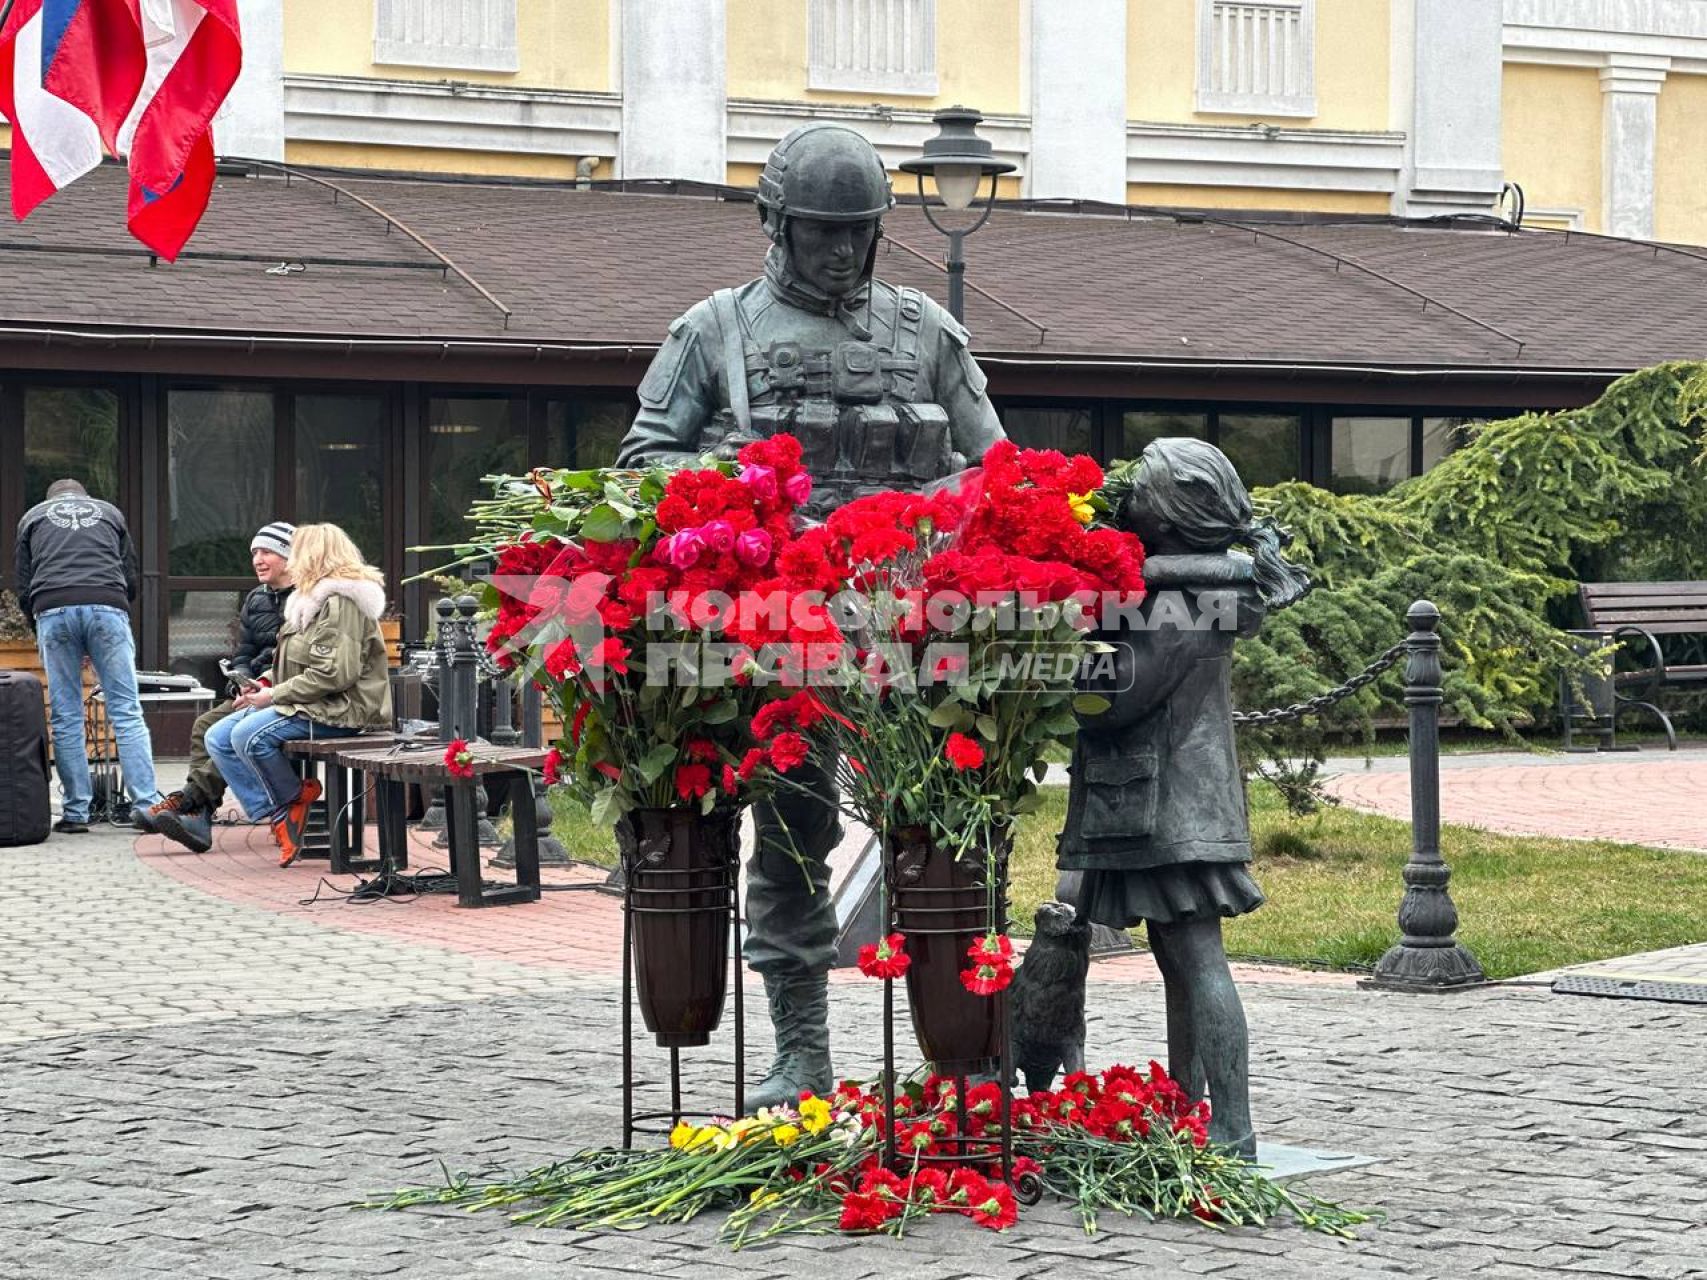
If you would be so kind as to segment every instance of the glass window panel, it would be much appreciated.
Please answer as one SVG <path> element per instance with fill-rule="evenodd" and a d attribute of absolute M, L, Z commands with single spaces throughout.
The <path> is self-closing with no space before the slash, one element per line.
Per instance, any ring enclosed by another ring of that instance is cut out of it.
<path fill-rule="evenodd" d="M 1426 417 L 1422 419 L 1423 447 L 1422 461 L 1424 472 L 1432 467 L 1466 439 L 1466 428 L 1482 420 L 1465 417 Z"/>
<path fill-rule="evenodd" d="M 1332 440 L 1329 488 L 1338 493 L 1375 493 L 1384 491 L 1410 476 L 1411 421 L 1410 417 L 1344 416 L 1332 418 Z"/>
<path fill-rule="evenodd" d="M 245 592 L 240 590 L 216 590 L 212 591 L 173 591 L 169 593 L 168 636 L 167 649 L 169 671 L 194 674 L 205 687 L 222 691 L 226 685 L 218 665 L 220 659 L 229 657 L 235 652 L 239 638 L 239 615 Z"/>
<path fill-rule="evenodd" d="M 91 496 L 117 503 L 117 459 L 118 401 L 117 394 L 104 388 L 31 386 L 24 389 L 25 503 L 29 507 L 43 500 L 50 483 L 66 477 L 80 481 Z"/>
<path fill-rule="evenodd" d="M 280 517 L 274 507 L 274 400 L 271 392 L 174 389 L 168 392 L 168 477 L 171 529 L 169 572 L 175 576 L 250 577 L 251 573 L 249 545 L 255 530 Z"/>
<path fill-rule="evenodd" d="M 475 498 L 490 495 L 490 487 L 482 483 L 483 477 L 498 474 L 522 475 L 527 469 L 527 433 L 512 424 L 511 402 L 506 398 L 435 397 L 428 400 L 428 431 L 426 457 L 429 479 L 429 541 L 438 545 L 459 542 L 469 529 L 465 516 Z"/>
<path fill-rule="evenodd" d="M 1136 459 L 1152 441 L 1159 438 L 1184 436 L 1207 440 L 1208 432 L 1208 414 L 1153 411 L 1128 411 L 1123 414 L 1123 437 L 1118 457 L 1122 459 Z"/>
<path fill-rule="evenodd" d="M 1054 449 L 1070 454 L 1092 452 L 1092 415 L 1089 408 L 1073 408 L 1012 407 L 1001 414 L 1007 435 L 1021 448 Z"/>
<path fill-rule="evenodd" d="M 1299 478 L 1300 451 L 1299 446 L 1300 419 L 1297 415 L 1223 412 L 1218 416 L 1218 446 L 1232 462 L 1247 487 L 1269 485 Z"/>
<path fill-rule="evenodd" d="M 588 469 L 614 466 L 619 445 L 635 415 L 636 407 L 633 402 L 623 399 L 550 400 L 546 406 L 547 436 L 543 465 L 576 469 Z"/>
<path fill-rule="evenodd" d="M 296 523 L 329 522 L 339 525 L 352 537 L 370 564 L 384 564 L 385 434 L 385 400 L 380 396 L 297 395 L 294 406 L 296 466 Z"/>

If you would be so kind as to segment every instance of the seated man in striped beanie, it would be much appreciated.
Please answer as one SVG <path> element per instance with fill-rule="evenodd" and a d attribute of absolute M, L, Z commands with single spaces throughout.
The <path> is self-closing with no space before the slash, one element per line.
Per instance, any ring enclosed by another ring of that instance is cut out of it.
<path fill-rule="evenodd" d="M 240 637 L 236 651 L 226 669 L 240 693 L 243 681 L 268 685 L 273 662 L 276 637 L 282 623 L 285 603 L 293 589 L 287 567 L 294 525 L 280 521 L 265 525 L 251 540 L 251 561 L 260 584 L 247 595 L 239 616 Z M 211 821 L 224 799 L 226 784 L 203 744 L 208 729 L 235 709 L 230 697 L 199 717 L 192 728 L 190 765 L 184 786 L 145 812 L 148 829 L 199 853 L 211 848 Z"/>

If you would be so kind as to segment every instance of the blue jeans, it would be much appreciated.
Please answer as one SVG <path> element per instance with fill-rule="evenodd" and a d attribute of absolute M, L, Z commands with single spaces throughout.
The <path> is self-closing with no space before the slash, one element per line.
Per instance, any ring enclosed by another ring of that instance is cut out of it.
<path fill-rule="evenodd" d="M 286 716 L 269 707 L 241 709 L 215 723 L 205 734 L 204 745 L 228 786 L 253 822 L 271 822 L 281 818 L 300 791 L 301 782 L 283 748 L 289 741 L 359 735 L 363 730 L 320 724 L 302 715 Z"/>
<path fill-rule="evenodd" d="M 107 605 L 79 605 L 49 609 L 37 617 L 37 643 L 50 686 L 55 762 L 64 797 L 63 818 L 86 822 L 90 813 L 92 790 L 84 732 L 82 661 L 87 655 L 96 670 L 117 744 L 125 787 L 133 804 L 153 804 L 158 798 L 150 735 L 142 714 L 135 674 L 135 648 L 127 613 Z"/>

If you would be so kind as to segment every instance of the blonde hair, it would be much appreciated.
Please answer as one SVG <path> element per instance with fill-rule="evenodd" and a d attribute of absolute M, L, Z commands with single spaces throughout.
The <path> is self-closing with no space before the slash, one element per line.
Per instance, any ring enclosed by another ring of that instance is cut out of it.
<path fill-rule="evenodd" d="M 364 562 L 359 548 L 339 526 L 329 523 L 298 525 L 292 535 L 288 566 L 294 588 L 305 594 L 325 579 L 347 579 L 371 581 L 384 587 L 383 573 Z"/>

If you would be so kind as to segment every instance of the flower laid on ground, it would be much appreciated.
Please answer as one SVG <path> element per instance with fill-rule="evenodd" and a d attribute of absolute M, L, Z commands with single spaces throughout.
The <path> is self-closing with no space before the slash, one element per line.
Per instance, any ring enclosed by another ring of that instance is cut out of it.
<path fill-rule="evenodd" d="M 1057 1089 L 1014 1098 L 1008 1114 L 1016 1154 L 1009 1171 L 1001 1166 L 1002 1092 L 994 1082 L 973 1086 L 961 1098 L 956 1080 L 934 1075 L 897 1093 L 896 1160 L 886 1164 L 882 1096 L 855 1082 L 844 1082 L 827 1098 L 806 1094 L 797 1105 L 730 1121 L 677 1123 L 663 1150 L 592 1150 L 509 1180 L 484 1184 L 452 1176 L 444 1187 L 404 1191 L 368 1207 L 393 1208 L 436 1203 L 506 1210 L 514 1223 L 583 1228 L 615 1228 L 687 1221 L 708 1210 L 730 1210 L 718 1234 L 736 1248 L 787 1233 L 899 1233 L 935 1214 L 959 1215 L 993 1231 L 1011 1228 L 1022 1215 L 1016 1186 L 1023 1178 L 1076 1208 L 1087 1231 L 1095 1231 L 1099 1213 L 1178 1218 L 1214 1227 L 1260 1225 L 1285 1212 L 1305 1228 L 1342 1236 L 1380 1215 L 1352 1210 L 1281 1188 L 1244 1160 L 1207 1145 L 1207 1105 L 1195 1101 L 1154 1061 L 1144 1070 L 1118 1065 L 1096 1076 L 1075 1072 Z"/>
<path fill-rule="evenodd" d="M 885 979 L 903 978 L 910 964 L 910 958 L 905 951 L 905 937 L 899 933 L 891 933 L 875 944 L 865 944 L 858 951 L 858 966 L 861 972 L 867 976 Z"/>
<path fill-rule="evenodd" d="M 447 745 L 444 755 L 444 762 L 449 773 L 455 778 L 472 779 L 475 775 L 474 763 L 475 757 L 466 740 L 458 738 L 452 741 Z"/>

